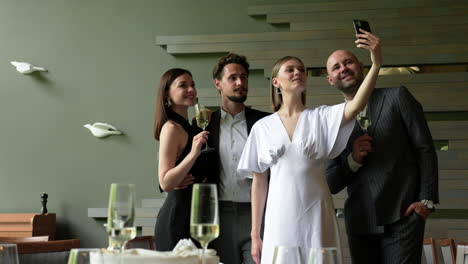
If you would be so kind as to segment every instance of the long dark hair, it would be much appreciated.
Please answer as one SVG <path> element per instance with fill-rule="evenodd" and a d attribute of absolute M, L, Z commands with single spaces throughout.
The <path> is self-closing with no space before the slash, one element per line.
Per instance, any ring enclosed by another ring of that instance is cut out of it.
<path fill-rule="evenodd" d="M 167 116 L 167 112 L 170 107 L 170 99 L 168 95 L 169 88 L 174 80 L 180 76 L 184 74 L 188 74 L 191 76 L 193 75 L 187 70 L 179 68 L 174 68 L 165 72 L 161 77 L 159 82 L 157 95 L 156 98 L 155 108 L 154 131 L 154 138 L 159 141 L 160 134 L 163 124 L 168 120 Z"/>

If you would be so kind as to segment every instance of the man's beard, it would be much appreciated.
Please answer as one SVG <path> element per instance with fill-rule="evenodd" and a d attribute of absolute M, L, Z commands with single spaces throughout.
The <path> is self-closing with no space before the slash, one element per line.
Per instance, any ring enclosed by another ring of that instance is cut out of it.
<path fill-rule="evenodd" d="M 357 74 L 357 77 L 355 74 L 355 80 L 353 83 L 343 84 L 345 83 L 340 83 L 340 85 L 337 85 L 336 88 L 340 90 L 343 93 L 347 95 L 355 95 L 358 90 L 360 86 L 363 81 L 363 77 L 361 73 L 361 75 Z"/>
<path fill-rule="evenodd" d="M 348 85 L 346 86 L 342 85 L 335 87 L 338 89 L 343 93 L 347 95 L 354 95 L 357 91 L 360 85 L 358 84 L 361 84 L 357 82 L 353 85 Z"/>
<path fill-rule="evenodd" d="M 233 102 L 238 103 L 244 103 L 246 101 L 247 97 L 247 95 L 243 95 L 245 96 L 227 96 L 228 99 Z"/>

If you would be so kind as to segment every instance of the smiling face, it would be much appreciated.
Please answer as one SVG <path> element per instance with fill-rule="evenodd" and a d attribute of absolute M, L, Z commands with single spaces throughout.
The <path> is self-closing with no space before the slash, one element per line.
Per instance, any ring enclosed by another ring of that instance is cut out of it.
<path fill-rule="evenodd" d="M 305 67 L 303 63 L 295 59 L 290 59 L 283 63 L 279 69 L 278 73 L 272 78 L 272 82 L 273 86 L 281 88 L 282 92 L 288 93 L 289 92 L 299 93 L 299 94 L 304 92 L 307 86 L 307 79 Z"/>
<path fill-rule="evenodd" d="M 246 70 L 242 65 L 235 63 L 231 63 L 224 66 L 222 73 L 221 79 L 214 79 L 215 86 L 219 91 L 222 97 L 236 103 L 243 103 L 247 99 L 248 87 L 248 74 Z"/>
<path fill-rule="evenodd" d="M 354 95 L 357 91 L 364 78 L 363 77 L 363 65 L 358 60 L 355 55 L 347 51 L 339 50 L 332 53 L 329 57 L 327 63 L 327 70 L 328 74 L 327 79 L 330 85 L 334 86 L 340 90 L 345 94 L 350 95 Z"/>
<path fill-rule="evenodd" d="M 171 84 L 167 95 L 171 101 L 171 105 L 176 106 L 187 106 L 187 107 L 195 105 L 197 93 L 195 88 L 195 84 L 192 78 L 189 74 L 185 73 L 176 78 Z"/>

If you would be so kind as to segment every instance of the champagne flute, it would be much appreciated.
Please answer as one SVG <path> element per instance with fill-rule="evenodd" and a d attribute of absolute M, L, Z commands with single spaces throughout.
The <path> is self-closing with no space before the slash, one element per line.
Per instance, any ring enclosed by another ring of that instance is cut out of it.
<path fill-rule="evenodd" d="M 371 124 L 371 121 L 369 108 L 367 105 L 366 108 L 362 111 L 356 116 L 356 121 L 357 119 L 358 124 L 366 135 L 367 133 L 368 128 Z"/>
<path fill-rule="evenodd" d="M 134 203 L 135 197 L 134 184 L 128 184 L 112 183 L 111 185 L 109 197 L 108 214 L 106 229 L 109 236 L 109 245 L 108 250 L 118 252 L 122 252 L 127 242 L 136 237 L 136 228 L 134 224 L 135 208 Z"/>
<path fill-rule="evenodd" d="M 299 264 L 301 263 L 301 259 L 299 247 L 295 246 L 276 246 L 274 249 L 273 264 Z"/>
<path fill-rule="evenodd" d="M 340 258 L 338 256 L 337 248 L 333 247 L 324 247 L 320 248 L 311 248 L 309 252 L 308 260 L 308 264 L 341 264 Z"/>
<path fill-rule="evenodd" d="M 209 113 L 208 112 L 209 110 L 204 106 L 198 102 L 198 98 L 197 97 L 195 106 L 196 118 L 196 122 L 198 127 L 199 127 L 205 131 L 205 130 L 208 125 L 210 121 Z M 206 143 L 204 148 L 201 152 L 201 153 L 205 153 L 214 151 L 215 149 L 208 146 L 208 143 Z"/>
<path fill-rule="evenodd" d="M 101 249 L 93 248 L 74 248 L 70 250 L 69 256 L 67 264 L 82 264 L 99 263 L 103 263 Z"/>
<path fill-rule="evenodd" d="M 19 260 L 17 246 L 16 244 L 1 244 L 0 242 L 0 263 L 11 264 L 18 264 L 19 262 Z"/>
<path fill-rule="evenodd" d="M 202 264 L 206 264 L 205 253 L 210 242 L 219 236 L 219 226 L 218 201 L 217 188 L 215 184 L 194 184 L 193 186 L 191 206 L 190 227 L 190 231 L 191 237 L 199 241 L 202 247 Z"/>

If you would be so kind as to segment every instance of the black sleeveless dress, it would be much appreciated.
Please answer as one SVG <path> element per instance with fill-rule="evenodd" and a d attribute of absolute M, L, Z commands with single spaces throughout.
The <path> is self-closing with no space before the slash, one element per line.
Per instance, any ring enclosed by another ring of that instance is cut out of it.
<path fill-rule="evenodd" d="M 155 238 L 156 250 L 161 251 L 171 251 L 181 238 L 190 238 L 190 216 L 191 204 L 192 186 L 190 186 L 182 190 L 175 190 L 169 191 L 164 203 L 159 212 L 155 228 Z M 187 143 L 181 155 L 176 162 L 176 167 L 191 151 L 193 137 L 201 131 L 199 128 L 191 126 L 183 117 L 172 111 L 168 111 L 168 119 L 181 125 L 188 134 L 188 138 Z M 189 172 L 195 177 L 195 183 L 202 182 L 206 176 L 202 165 L 204 164 L 203 160 L 205 159 L 203 154 L 201 154 Z"/>

